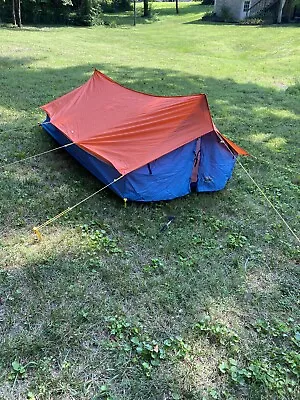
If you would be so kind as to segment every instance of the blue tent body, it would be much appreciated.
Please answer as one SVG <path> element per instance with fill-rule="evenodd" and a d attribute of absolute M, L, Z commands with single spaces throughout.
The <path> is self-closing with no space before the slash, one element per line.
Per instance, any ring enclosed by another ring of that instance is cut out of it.
<path fill-rule="evenodd" d="M 122 86 L 95 69 L 93 76 L 83 85 L 41 107 L 47 113 L 47 118 L 41 125 L 61 146 L 71 144 L 65 148 L 75 159 L 106 185 L 112 183 L 110 188 L 121 197 L 129 200 L 143 202 L 169 200 L 186 195 L 193 190 L 200 192 L 211 192 L 223 189 L 232 174 L 237 155 L 247 155 L 246 151 L 242 149 L 219 132 L 212 121 L 206 96 L 202 94 L 186 96 L 155 96 L 135 91 Z"/>
<path fill-rule="evenodd" d="M 110 187 L 114 192 L 123 198 L 133 201 L 146 202 L 164 200 L 169 200 L 189 194 L 192 190 L 192 186 L 198 192 L 213 192 L 223 189 L 232 174 L 236 158 L 215 132 L 211 132 L 182 146 L 136 170 L 131 172 Z M 75 159 L 103 183 L 108 184 L 121 175 L 113 166 L 102 161 L 98 158 L 75 145 L 65 148 Z M 51 123 L 49 117 L 41 125 L 61 146 L 72 142 L 58 129 Z M 197 181 L 192 185 L 191 178 L 195 163 L 197 167 Z M 198 140 L 198 149 L 196 152 Z"/>

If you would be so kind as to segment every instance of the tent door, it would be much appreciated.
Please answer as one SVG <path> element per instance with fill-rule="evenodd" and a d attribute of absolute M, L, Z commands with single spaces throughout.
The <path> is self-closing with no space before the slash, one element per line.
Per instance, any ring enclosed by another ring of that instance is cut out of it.
<path fill-rule="evenodd" d="M 198 175 L 200 159 L 200 148 L 201 140 L 199 137 L 196 142 L 195 153 L 194 151 L 195 156 L 194 159 L 194 163 L 191 178 L 191 186 L 193 186 L 197 183 L 198 179 Z"/>

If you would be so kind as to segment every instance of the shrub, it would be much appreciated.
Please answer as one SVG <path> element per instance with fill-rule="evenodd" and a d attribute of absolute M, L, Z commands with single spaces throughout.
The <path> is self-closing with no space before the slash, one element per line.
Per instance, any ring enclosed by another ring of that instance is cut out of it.
<path fill-rule="evenodd" d="M 131 3 L 130 0 L 101 0 L 100 2 L 103 12 L 111 13 L 119 11 L 128 11 L 132 9 Z"/>
<path fill-rule="evenodd" d="M 78 25 L 87 25 L 85 26 L 99 25 L 103 23 L 102 12 L 101 3 L 100 5 L 100 0 L 84 0 L 80 9 L 77 15 L 77 21 L 76 21 Z"/>
<path fill-rule="evenodd" d="M 263 23 L 263 19 L 261 18 L 254 17 L 250 17 L 240 21 L 239 24 L 242 25 L 262 25 Z"/>
<path fill-rule="evenodd" d="M 201 4 L 204 5 L 214 5 L 214 0 L 202 0 Z"/>
<path fill-rule="evenodd" d="M 201 19 L 204 21 L 215 21 L 216 15 L 215 13 L 211 11 L 212 12 L 208 12 L 203 15 Z"/>

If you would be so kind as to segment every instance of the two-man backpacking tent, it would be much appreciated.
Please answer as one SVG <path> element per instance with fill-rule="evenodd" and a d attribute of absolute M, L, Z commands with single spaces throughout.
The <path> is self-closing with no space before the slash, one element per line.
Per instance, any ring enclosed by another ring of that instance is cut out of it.
<path fill-rule="evenodd" d="M 193 187 L 198 192 L 209 192 L 223 189 L 232 173 L 237 155 L 246 155 L 247 152 L 222 135 L 213 124 L 205 94 L 185 96 L 166 97 L 149 95 L 126 88 L 115 82 L 100 72 L 95 70 L 93 75 L 85 84 L 65 95 L 41 107 L 47 114 L 47 119 L 41 126 L 61 145 L 71 144 L 65 148 L 69 153 L 101 181 L 107 184 L 122 176 L 118 181 L 112 184 L 111 189 L 121 197 L 136 201 L 153 201 L 173 199 L 190 193 Z"/>

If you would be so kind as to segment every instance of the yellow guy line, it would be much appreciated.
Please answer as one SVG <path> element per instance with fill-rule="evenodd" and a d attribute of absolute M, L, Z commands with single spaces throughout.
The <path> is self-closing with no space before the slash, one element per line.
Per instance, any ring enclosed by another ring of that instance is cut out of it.
<path fill-rule="evenodd" d="M 216 131 L 217 135 L 221 141 L 227 148 L 235 158 L 238 163 L 242 168 L 246 174 L 256 187 L 263 196 L 268 203 L 275 212 L 283 222 L 291 233 L 300 244 L 300 239 L 284 218 L 273 204 L 266 194 L 265 193 L 256 182 L 254 179 L 239 160 L 237 156 L 233 152 L 228 145 L 221 136 L 220 137 Z"/>
<path fill-rule="evenodd" d="M 56 148 L 45 151 L 41 153 L 36 154 L 22 159 L 18 160 L 15 161 L 7 164 L 0 165 L 0 169 L 2 169 L 8 167 L 12 165 L 26 161 L 40 156 L 43 155 L 53 152 L 57 150 L 65 148 L 75 144 L 74 142 L 67 144 Z"/>
<path fill-rule="evenodd" d="M 249 178 L 257 188 L 264 197 L 269 204 L 283 222 L 289 230 L 299 243 L 300 243 L 300 240 L 296 233 L 293 230 L 282 216 L 275 206 L 273 204 L 269 199 L 262 189 L 260 187 L 255 181 L 250 174 L 245 168 L 242 163 L 238 160 L 237 160 L 239 164 L 242 168 Z"/>
<path fill-rule="evenodd" d="M 121 176 L 111 182 L 105 186 L 95 192 L 77 203 L 71 207 L 69 207 L 65 210 L 41 224 L 37 226 L 33 227 L 33 231 L 39 241 L 40 241 L 42 237 L 41 234 L 40 230 L 47 226 L 68 213 L 81 204 L 88 200 L 94 196 L 107 188 L 118 181 L 126 175 L 121 175 Z"/>

